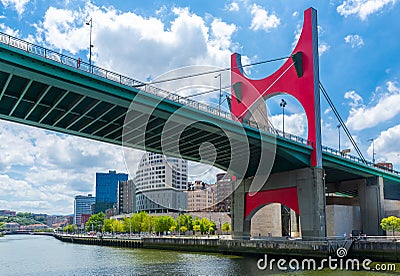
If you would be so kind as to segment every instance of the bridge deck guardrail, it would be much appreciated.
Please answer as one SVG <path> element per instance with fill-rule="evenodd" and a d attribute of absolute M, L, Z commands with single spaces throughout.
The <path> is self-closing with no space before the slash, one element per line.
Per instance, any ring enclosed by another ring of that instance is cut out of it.
<path fill-rule="evenodd" d="M 124 85 L 135 88 L 141 91 L 149 93 L 196 109 L 205 112 L 233 121 L 239 122 L 231 113 L 219 109 L 210 105 L 193 100 L 168 91 L 155 86 L 102 68 L 97 66 L 92 65 L 79 59 L 68 56 L 43 47 L 0 32 L 0 42 L 7 45 L 20 49 L 28 53 L 36 55 L 92 74 L 118 83 Z M 271 126 L 261 125 L 253 121 L 243 120 L 241 123 L 245 125 L 265 131 L 286 139 L 306 145 L 311 145 L 310 141 L 304 138 L 288 133 L 282 133 Z"/>

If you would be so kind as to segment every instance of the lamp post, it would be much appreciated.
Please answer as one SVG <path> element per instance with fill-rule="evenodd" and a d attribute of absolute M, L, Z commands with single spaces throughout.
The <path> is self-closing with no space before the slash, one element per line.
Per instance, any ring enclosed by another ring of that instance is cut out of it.
<path fill-rule="evenodd" d="M 338 133 L 338 144 L 339 154 L 341 151 L 340 136 L 340 129 L 341 125 L 339 125 L 341 124 L 337 125 Z"/>
<path fill-rule="evenodd" d="M 372 138 L 368 140 L 368 142 L 372 142 L 373 152 L 373 158 L 372 161 L 374 165 L 375 163 L 375 153 L 376 155 L 374 148 L 374 138 Z"/>
<path fill-rule="evenodd" d="M 283 127 L 282 126 L 283 134 L 284 137 L 285 133 L 285 129 L 284 118 L 285 114 L 284 109 L 285 111 L 285 105 L 286 107 L 287 103 L 284 99 L 282 99 L 280 105 L 282 107 L 282 111 Z"/>
<path fill-rule="evenodd" d="M 93 48 L 92 41 L 92 29 L 93 21 L 91 17 L 90 20 L 86 22 L 86 25 L 90 26 L 89 45 L 89 64 L 91 68 L 92 62 L 91 63 L 92 58 L 92 46 Z"/>
<path fill-rule="evenodd" d="M 218 111 L 220 116 L 221 109 L 221 106 L 222 102 L 221 104 L 222 94 L 222 77 L 220 72 L 218 75 L 214 76 L 214 78 L 219 78 L 219 106 Z"/>

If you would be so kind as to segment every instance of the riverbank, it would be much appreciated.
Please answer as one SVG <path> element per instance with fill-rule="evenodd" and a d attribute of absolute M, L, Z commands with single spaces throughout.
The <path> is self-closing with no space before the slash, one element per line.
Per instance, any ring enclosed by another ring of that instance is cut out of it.
<path fill-rule="evenodd" d="M 261 255 L 265 254 L 277 256 L 309 258 L 325 258 L 335 255 L 338 248 L 346 248 L 348 258 L 369 259 L 375 261 L 396 262 L 400 262 L 400 242 L 389 240 L 372 241 L 364 240 L 359 241 L 341 240 L 330 240 L 312 241 L 277 239 L 243 240 L 219 239 L 217 236 L 213 237 L 138 237 L 134 238 L 122 237 L 99 237 L 68 235 L 54 235 L 59 241 L 81 244 L 135 248 L 197 252 L 220 253 L 234 255 Z"/>

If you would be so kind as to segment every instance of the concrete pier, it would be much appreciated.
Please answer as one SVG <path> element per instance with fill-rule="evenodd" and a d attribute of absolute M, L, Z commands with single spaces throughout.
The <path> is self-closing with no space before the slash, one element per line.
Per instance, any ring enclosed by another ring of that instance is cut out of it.
<path fill-rule="evenodd" d="M 149 249 L 216 253 L 238 255 L 262 255 L 266 254 L 276 256 L 296 258 L 326 258 L 329 256 L 335 256 L 336 249 L 340 247 L 345 247 L 345 244 L 349 244 L 350 239 L 308 241 L 303 240 L 269 239 L 238 240 L 226 239 L 219 239 L 216 237 L 204 238 L 206 237 L 145 237 L 130 239 L 118 237 L 111 238 L 89 237 L 66 235 L 54 235 L 59 241 L 81 244 L 105 246 L 110 246 L 130 248 L 140 248 Z M 358 260 L 369 259 L 373 261 L 400 262 L 400 241 L 388 239 L 383 239 L 379 240 L 363 240 L 353 241 L 348 251 L 347 258 L 357 258 Z"/>

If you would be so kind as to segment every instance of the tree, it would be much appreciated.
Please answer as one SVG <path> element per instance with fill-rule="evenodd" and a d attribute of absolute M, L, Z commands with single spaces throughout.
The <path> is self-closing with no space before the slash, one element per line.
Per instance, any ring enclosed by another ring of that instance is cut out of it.
<path fill-rule="evenodd" d="M 394 232 L 396 231 L 400 231 L 400 218 L 394 216 L 390 216 L 386 218 L 383 218 L 380 224 L 383 230 L 388 231 L 392 231 L 392 235 L 394 236 Z"/>
<path fill-rule="evenodd" d="M 0 231 L 4 231 L 6 228 L 6 226 L 4 222 L 0 222 Z"/>
<path fill-rule="evenodd" d="M 78 227 L 76 225 L 73 224 L 65 226 L 63 230 L 65 231 L 63 232 L 72 233 L 73 233 L 77 231 Z"/>
<path fill-rule="evenodd" d="M 92 215 L 86 223 L 86 231 L 93 231 L 91 230 L 98 232 L 102 230 L 102 226 L 104 225 L 105 216 L 103 212 L 102 212 Z"/>
<path fill-rule="evenodd" d="M 185 233 L 189 230 L 188 229 L 187 227 L 183 225 L 183 226 L 180 227 L 180 231 L 181 233 Z"/>
<path fill-rule="evenodd" d="M 194 233 L 199 232 L 200 232 L 200 225 L 199 224 L 195 224 L 193 227 L 193 229 Z"/>
<path fill-rule="evenodd" d="M 224 232 L 228 232 L 231 231 L 231 227 L 229 223 L 227 222 L 226 222 L 222 225 L 221 229 L 222 228 L 221 230 Z"/>
<path fill-rule="evenodd" d="M 155 218 L 154 223 L 154 230 L 159 233 L 170 231 L 171 227 L 174 226 L 175 226 L 176 229 L 176 222 L 171 216 L 167 215 L 163 216 L 159 216 Z"/>
<path fill-rule="evenodd" d="M 188 229 L 184 232 L 193 230 L 193 224 L 194 222 L 192 216 L 190 215 L 181 214 L 176 220 L 179 227 L 179 224 L 181 227 L 184 226 Z"/>
<path fill-rule="evenodd" d="M 105 219 L 104 221 L 103 228 L 102 228 L 104 232 L 112 232 L 112 220 L 110 219 Z"/>

